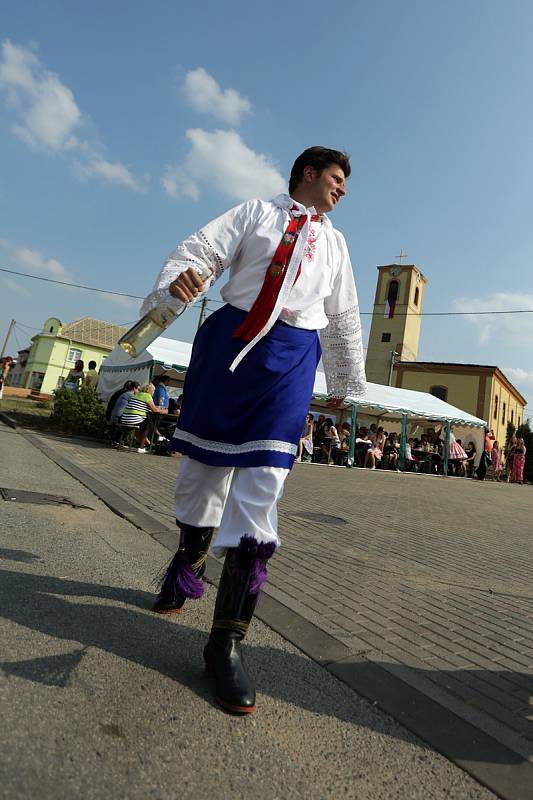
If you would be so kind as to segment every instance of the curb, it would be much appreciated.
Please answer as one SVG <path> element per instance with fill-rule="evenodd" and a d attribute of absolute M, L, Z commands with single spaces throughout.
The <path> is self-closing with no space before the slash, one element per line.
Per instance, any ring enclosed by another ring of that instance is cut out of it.
<path fill-rule="evenodd" d="M 0 412 L 0 421 L 1 421 L 8 426 L 16 430 L 17 426 L 17 425 L 16 421 L 11 418 L 4 412 Z"/>
<path fill-rule="evenodd" d="M 533 800 L 533 763 L 522 754 L 516 752 L 398 676 L 360 654 L 353 653 L 349 648 L 268 594 L 267 589 L 263 593 L 255 616 L 357 693 L 370 701 L 463 770 L 505 800 Z M 98 496 L 112 511 L 152 537 L 173 553 L 180 541 L 176 529 L 163 523 L 135 506 L 89 473 L 58 453 L 34 434 L 19 430 L 23 437 L 52 461 Z M 212 556 L 208 556 L 206 576 L 209 582 L 217 585 L 223 566 Z"/>

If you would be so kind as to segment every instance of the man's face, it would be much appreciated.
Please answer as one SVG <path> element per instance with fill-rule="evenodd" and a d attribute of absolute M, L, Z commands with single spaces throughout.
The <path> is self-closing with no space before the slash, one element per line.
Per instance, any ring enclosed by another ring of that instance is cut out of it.
<path fill-rule="evenodd" d="M 346 192 L 345 183 L 345 176 L 343 171 L 340 166 L 333 164 L 325 168 L 318 176 L 317 171 L 309 167 L 308 180 L 308 189 L 313 201 L 312 204 L 318 213 L 331 212 Z"/>

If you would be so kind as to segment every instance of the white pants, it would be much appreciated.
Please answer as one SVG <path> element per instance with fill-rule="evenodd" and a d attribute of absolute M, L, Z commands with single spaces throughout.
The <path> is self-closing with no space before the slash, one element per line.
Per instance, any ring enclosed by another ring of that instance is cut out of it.
<path fill-rule="evenodd" d="M 222 557 L 228 548 L 237 547 L 242 536 L 252 536 L 260 543 L 275 542 L 277 548 L 280 542 L 277 532 L 277 503 L 283 494 L 283 484 L 290 470 L 283 468 L 266 466 L 241 468 L 229 467 L 217 467 L 204 464 L 186 456 L 182 456 L 175 492 L 176 519 L 180 522 L 197 527 L 217 527 L 218 531 L 212 551 L 216 557 Z"/>

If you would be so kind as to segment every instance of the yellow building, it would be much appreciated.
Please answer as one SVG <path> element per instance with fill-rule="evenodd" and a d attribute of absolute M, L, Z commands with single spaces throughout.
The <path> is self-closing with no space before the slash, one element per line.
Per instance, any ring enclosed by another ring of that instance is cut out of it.
<path fill-rule="evenodd" d="M 397 358 L 403 361 L 415 361 L 418 350 L 421 322 L 421 313 L 427 280 L 416 265 L 393 264 L 378 267 L 378 279 L 366 360 L 366 372 L 368 381 L 387 385 L 391 383 L 392 365 Z"/>
<path fill-rule="evenodd" d="M 19 383 L 20 387 L 44 394 L 51 394 L 63 385 L 65 379 L 77 360 L 83 360 L 86 371 L 89 361 L 95 360 L 97 372 L 104 359 L 111 351 L 122 334 L 126 332 L 127 328 L 88 317 L 84 317 L 71 323 L 63 325 L 58 318 L 49 318 L 45 321 L 42 331 L 34 336 Z"/>
<path fill-rule="evenodd" d="M 402 388 L 428 392 L 458 408 L 487 421 L 489 427 L 500 444 L 505 442 L 508 421 L 517 427 L 523 422 L 526 400 L 507 378 L 497 366 L 427 362 L 399 362 L 394 365 L 394 385 Z"/>
<path fill-rule="evenodd" d="M 486 421 L 500 443 L 505 442 L 507 425 L 510 421 L 517 427 L 523 422 L 526 400 L 497 366 L 417 361 L 425 286 L 428 282 L 417 265 L 390 264 L 378 267 L 378 279 L 366 360 L 367 379 L 372 382 L 431 393 L 454 406 Z"/>

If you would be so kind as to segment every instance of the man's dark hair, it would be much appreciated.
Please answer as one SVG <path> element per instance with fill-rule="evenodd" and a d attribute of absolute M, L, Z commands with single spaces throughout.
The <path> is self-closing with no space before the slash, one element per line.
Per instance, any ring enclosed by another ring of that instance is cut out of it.
<path fill-rule="evenodd" d="M 96 365 L 96 361 L 92 360 L 91 360 L 88 365 L 88 368 L 91 369 L 96 369 L 97 363 Z"/>
<path fill-rule="evenodd" d="M 314 146 L 305 150 L 294 162 L 291 172 L 288 189 L 290 195 L 296 189 L 303 179 L 303 174 L 305 166 L 310 166 L 314 168 L 319 176 L 324 169 L 333 164 L 340 166 L 344 173 L 346 179 L 351 175 L 351 169 L 348 155 L 344 152 L 318 146 Z"/>
<path fill-rule="evenodd" d="M 155 377 L 152 382 L 156 385 L 160 383 L 166 385 L 170 382 L 171 378 L 169 375 L 163 374 L 162 375 Z"/>

